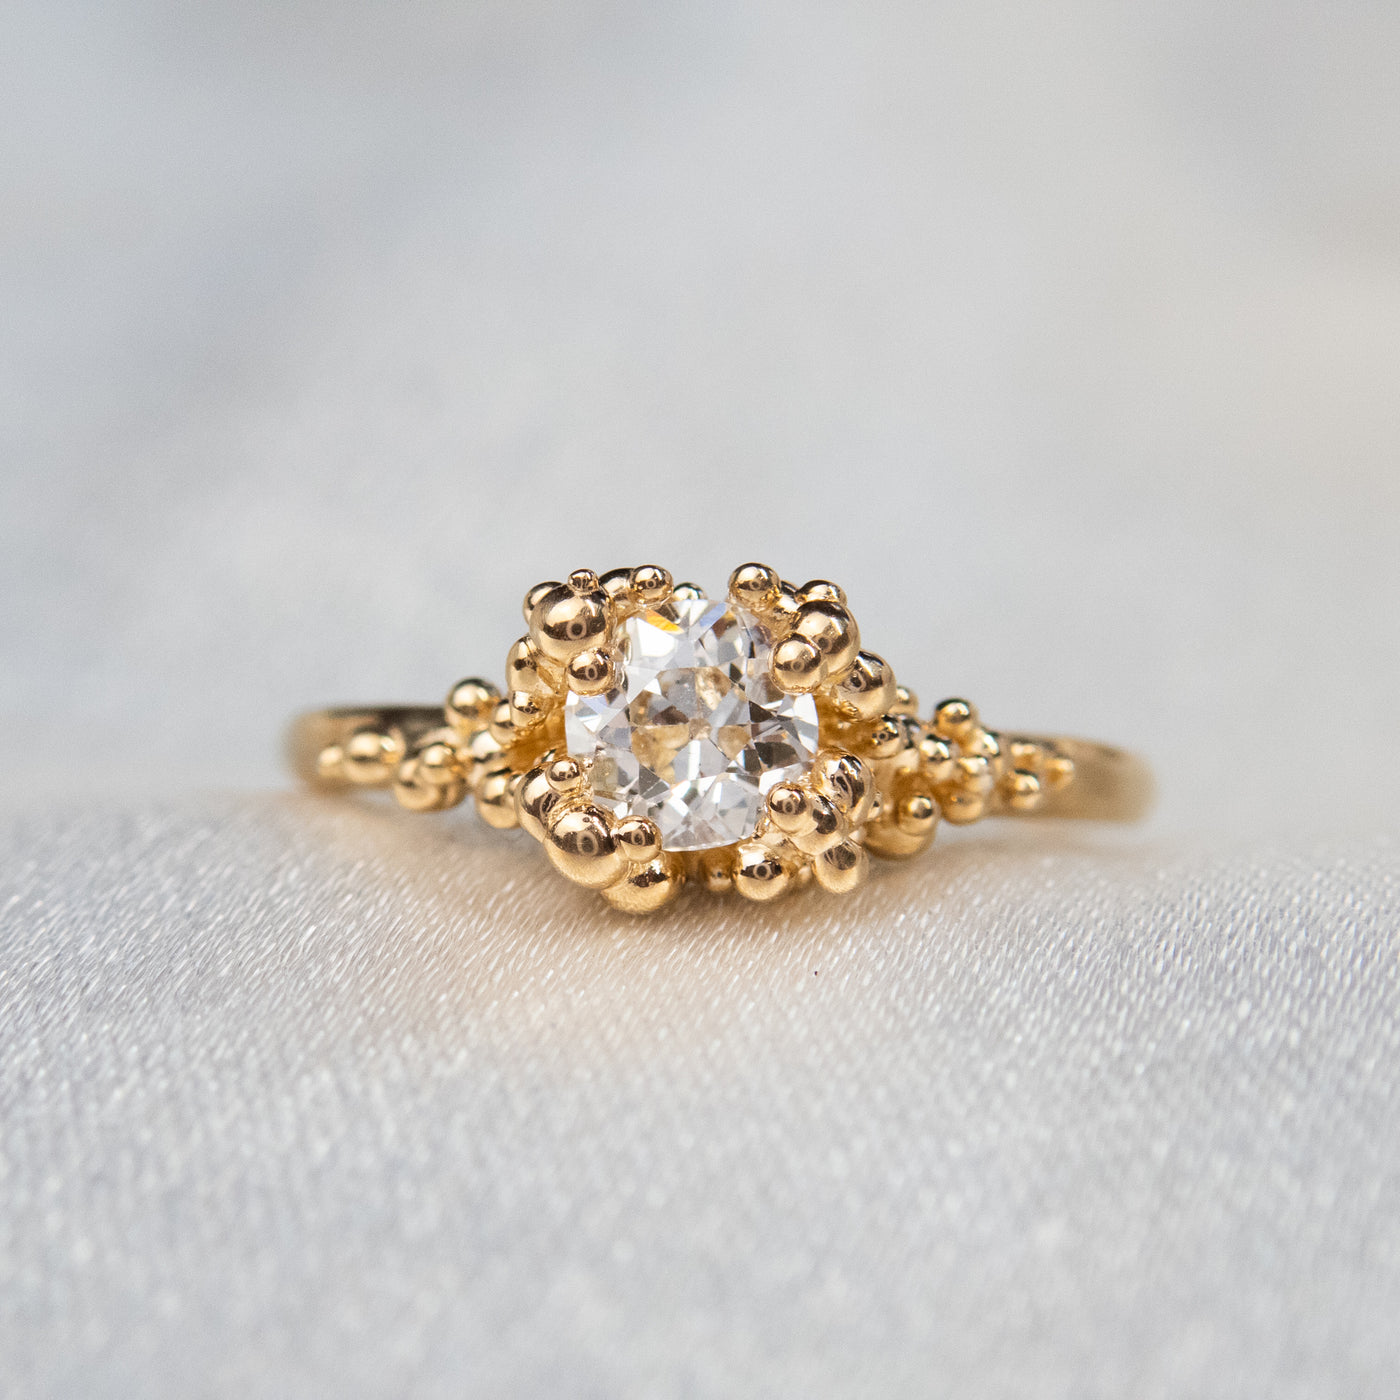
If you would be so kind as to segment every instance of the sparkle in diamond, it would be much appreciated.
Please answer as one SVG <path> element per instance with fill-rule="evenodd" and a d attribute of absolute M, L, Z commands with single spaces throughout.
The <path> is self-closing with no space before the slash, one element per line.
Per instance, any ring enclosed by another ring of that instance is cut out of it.
<path fill-rule="evenodd" d="M 753 616 L 722 603 L 703 598 L 674 600 L 633 617 L 623 625 L 624 684 L 600 697 L 569 696 L 566 705 L 566 736 L 569 753 L 591 766 L 591 783 L 596 799 L 619 815 L 642 815 L 657 823 L 667 850 L 700 850 L 730 844 L 754 833 L 766 793 L 779 781 L 800 775 L 810 765 L 818 744 L 816 706 L 811 696 L 785 696 L 767 679 L 771 639 Z"/>

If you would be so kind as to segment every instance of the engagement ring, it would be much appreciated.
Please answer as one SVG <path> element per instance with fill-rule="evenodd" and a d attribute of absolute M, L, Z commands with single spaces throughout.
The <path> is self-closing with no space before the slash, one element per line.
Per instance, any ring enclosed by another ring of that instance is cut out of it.
<path fill-rule="evenodd" d="M 714 599 L 656 566 L 574 574 L 530 589 L 523 604 L 528 631 L 507 654 L 505 690 L 477 678 L 454 685 L 444 706 L 365 706 L 317 711 L 297 719 L 290 734 L 293 765 L 302 778 L 323 789 L 390 788 L 400 804 L 416 812 L 441 811 L 471 796 L 481 817 L 495 828 L 521 827 L 541 843 L 559 872 L 627 912 L 654 912 L 688 884 L 764 902 L 810 882 L 831 893 L 848 893 L 866 877 L 869 857 L 910 858 L 930 844 L 940 820 L 962 825 L 999 813 L 1133 821 L 1150 805 L 1152 780 L 1144 761 L 1111 746 L 1070 738 L 1010 734 L 988 729 L 967 701 L 947 699 L 921 719 L 917 699 L 880 656 L 865 650 L 842 588 L 820 579 L 795 588 L 766 566 L 748 563 L 733 571 L 725 598 Z"/>

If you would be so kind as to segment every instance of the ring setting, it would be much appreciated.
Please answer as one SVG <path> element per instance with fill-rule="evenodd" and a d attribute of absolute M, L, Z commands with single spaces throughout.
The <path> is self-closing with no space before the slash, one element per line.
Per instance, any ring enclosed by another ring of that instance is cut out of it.
<path fill-rule="evenodd" d="M 504 689 L 474 677 L 454 685 L 444 706 L 371 706 L 314 712 L 295 722 L 291 737 L 294 767 L 321 789 L 385 787 L 412 812 L 439 811 L 470 798 L 493 828 L 521 827 L 542 844 L 556 870 L 623 911 L 646 914 L 662 907 L 688 885 L 765 902 L 807 884 L 837 895 L 855 889 L 867 877 L 870 855 L 905 859 L 929 846 L 941 821 L 963 826 L 992 814 L 1136 818 L 1150 801 L 1151 780 L 1144 763 L 1118 749 L 1081 740 L 1005 734 L 985 727 L 970 703 L 947 699 L 921 720 L 918 701 L 881 656 L 866 650 L 843 589 L 823 579 L 794 587 L 765 564 L 735 568 L 724 598 L 713 598 L 654 564 L 599 573 L 584 569 L 529 590 L 523 606 L 528 631 L 508 651 Z"/>

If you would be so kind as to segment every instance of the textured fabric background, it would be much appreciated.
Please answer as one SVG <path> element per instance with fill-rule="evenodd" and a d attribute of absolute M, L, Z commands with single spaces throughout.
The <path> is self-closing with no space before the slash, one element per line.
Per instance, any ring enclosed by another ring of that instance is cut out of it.
<path fill-rule="evenodd" d="M 0 705 L 10 743 L 0 773 L 0 1395 L 1390 1396 L 1400 1358 L 1400 637 L 1400 106 L 1400 11 L 1390 4 L 732 5 L 84 4 L 9 5 L 0 68 Z M 626 921 L 555 880 L 523 837 L 291 793 L 279 768 L 283 718 L 323 700 L 436 697 L 460 673 L 499 670 L 525 586 L 573 567 L 652 558 L 714 587 L 748 556 L 846 582 L 866 636 L 928 700 L 969 693 L 993 723 L 1080 732 L 1143 748 L 1162 775 L 1159 814 L 1140 830 L 975 828 L 841 902 L 802 897 L 767 911 L 695 898 L 657 922 Z"/>

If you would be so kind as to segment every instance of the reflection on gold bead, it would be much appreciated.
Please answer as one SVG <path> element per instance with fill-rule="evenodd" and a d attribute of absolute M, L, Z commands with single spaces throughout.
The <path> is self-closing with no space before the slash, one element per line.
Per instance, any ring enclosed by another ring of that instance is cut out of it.
<path fill-rule="evenodd" d="M 504 763 L 504 747 L 487 728 L 474 734 L 466 745 L 465 756 L 472 762 L 487 767 Z"/>
<path fill-rule="evenodd" d="M 468 734 L 485 726 L 501 695 L 494 685 L 474 676 L 460 681 L 450 690 L 445 707 L 446 717 L 449 723 L 461 733 Z"/>
<path fill-rule="evenodd" d="M 734 887 L 743 898 L 761 902 L 772 900 L 785 892 L 793 878 L 794 863 L 788 862 L 770 846 L 762 842 L 752 841 L 739 844 L 735 853 Z"/>
<path fill-rule="evenodd" d="M 869 818 L 877 792 L 874 776 L 867 764 L 853 754 L 828 750 L 818 754 L 813 766 L 813 782 L 819 792 L 830 798 L 853 826 L 858 826 Z"/>
<path fill-rule="evenodd" d="M 606 571 L 600 578 L 600 587 L 613 601 L 630 599 L 632 593 L 631 584 L 632 569 L 628 566 Z"/>
<path fill-rule="evenodd" d="M 551 860 L 558 870 L 576 883 L 592 889 L 603 889 L 617 881 L 625 871 L 627 862 L 613 835 L 609 813 L 592 805 L 564 806 L 555 812 L 548 826 L 545 845 Z"/>
<path fill-rule="evenodd" d="M 847 601 L 845 592 L 837 585 L 824 579 L 814 579 L 801 586 L 796 592 L 801 602 L 821 601 L 830 602 L 844 607 Z"/>
<path fill-rule="evenodd" d="M 543 598 L 563 586 L 557 581 L 548 581 L 536 585 L 526 594 L 523 604 L 523 611 L 526 622 L 530 621 L 534 609 Z"/>
<path fill-rule="evenodd" d="M 705 597 L 703 589 L 695 583 L 687 581 L 674 585 L 672 592 L 672 596 L 677 599 L 686 600 L 693 600 Z"/>
<path fill-rule="evenodd" d="M 903 749 L 905 733 L 900 717 L 887 714 L 878 719 L 863 732 L 854 736 L 860 746 L 860 756 L 868 760 L 879 762 L 896 758 Z"/>
<path fill-rule="evenodd" d="M 367 786 L 384 785 L 390 782 L 394 771 L 404 755 L 405 747 L 402 736 L 396 731 L 385 732 L 369 728 L 364 728 L 353 732 L 344 743 L 341 765 L 345 777 L 352 783 Z"/>
<path fill-rule="evenodd" d="M 921 836 L 929 832 L 939 819 L 939 810 L 936 800 L 928 792 L 914 791 L 908 793 L 899 800 L 895 809 L 895 824 L 908 835 Z"/>
<path fill-rule="evenodd" d="M 563 664 L 582 651 L 600 645 L 607 635 L 609 598 L 600 588 L 580 594 L 564 584 L 540 598 L 531 615 L 529 636 L 536 650 L 547 659 Z"/>
<path fill-rule="evenodd" d="M 1002 746 L 1013 769 L 1017 769 L 1038 774 L 1041 770 L 1047 755 L 1044 749 L 1034 741 L 1023 739 L 1010 739 Z"/>
<path fill-rule="evenodd" d="M 999 788 L 1009 808 L 1014 811 L 1023 813 L 1033 810 L 1039 803 L 1042 791 L 1040 779 L 1035 774 L 1022 770 L 1014 770 L 1004 776 Z"/>
<path fill-rule="evenodd" d="M 631 587 L 641 601 L 648 603 L 655 603 L 663 600 L 670 594 L 672 587 L 672 577 L 667 570 L 655 565 L 643 565 L 633 569 L 631 577 Z"/>
<path fill-rule="evenodd" d="M 901 830 L 895 822 L 882 819 L 871 824 L 866 830 L 865 844 L 868 851 L 884 859 L 907 859 L 918 854 L 927 846 L 929 838 L 911 834 Z"/>
<path fill-rule="evenodd" d="M 977 726 L 967 732 L 962 739 L 959 746 L 964 755 L 983 756 L 994 762 L 1001 757 L 1001 748 L 998 736 L 993 731 Z"/>
<path fill-rule="evenodd" d="M 824 664 L 823 676 L 838 680 L 854 666 L 860 645 L 859 629 L 849 612 L 841 604 L 821 599 L 801 604 L 793 625 L 794 635 L 806 640 L 821 654 Z"/>
<path fill-rule="evenodd" d="M 801 606 L 801 600 L 798 596 L 796 587 L 786 580 L 780 580 L 778 595 L 769 609 L 766 620 L 780 636 L 790 631 Z"/>
<path fill-rule="evenodd" d="M 645 817 L 630 815 L 616 821 L 613 832 L 614 838 L 629 861 L 635 864 L 645 864 L 659 857 L 662 849 L 662 842 L 659 830 L 654 823 Z"/>
<path fill-rule="evenodd" d="M 943 784 L 952 778 L 956 769 L 956 755 L 949 741 L 926 730 L 921 737 L 919 745 L 920 758 L 924 772 L 934 784 Z"/>
<path fill-rule="evenodd" d="M 695 861 L 695 879 L 707 892 L 719 894 L 733 889 L 734 881 L 735 859 L 733 847 L 724 847 L 698 852 Z"/>
<path fill-rule="evenodd" d="M 561 796 L 549 782 L 546 770 L 542 766 L 531 770 L 523 776 L 516 793 L 517 811 L 519 825 L 539 842 L 545 839 L 547 822 L 551 813 L 561 800 Z"/>
<path fill-rule="evenodd" d="M 421 812 L 439 810 L 444 806 L 442 790 L 420 780 L 416 759 L 410 755 L 400 764 L 395 776 L 392 789 L 396 801 L 407 810 Z M 463 783 L 461 790 L 464 794 L 466 789 Z"/>
<path fill-rule="evenodd" d="M 506 691 L 523 691 L 533 693 L 547 693 L 553 690 L 542 670 L 542 659 L 529 637 L 522 637 L 514 643 L 507 654 L 506 667 Z"/>
<path fill-rule="evenodd" d="M 849 830 L 849 823 L 831 800 L 799 784 L 782 782 L 772 789 L 768 798 L 768 810 L 771 821 L 801 852 L 813 855 L 830 848 L 845 837 Z"/>
<path fill-rule="evenodd" d="M 964 825 L 976 822 L 984 816 L 986 807 L 985 798 L 976 792 L 955 789 L 939 795 L 944 818 L 953 825 Z"/>
<path fill-rule="evenodd" d="M 560 795 L 566 796 L 581 792 L 585 785 L 586 776 L 583 768 L 579 761 L 571 756 L 565 755 L 559 757 L 549 764 L 546 773 L 549 784 Z"/>
<path fill-rule="evenodd" d="M 882 658 L 872 653 L 862 651 L 857 654 L 851 667 L 833 689 L 832 695 L 839 711 L 848 718 L 872 720 L 890 712 L 896 701 L 898 692 L 893 672 Z"/>
<path fill-rule="evenodd" d="M 907 858 L 924 850 L 933 839 L 941 813 L 933 794 L 932 786 L 926 776 L 916 773 L 900 773 L 895 779 L 881 818 L 866 828 L 866 844 L 873 853 L 888 858 Z"/>
<path fill-rule="evenodd" d="M 569 588 L 579 594 L 585 594 L 597 591 L 602 587 L 599 577 L 595 571 L 588 569 L 580 569 L 571 573 L 567 581 Z"/>
<path fill-rule="evenodd" d="M 785 693 L 794 694 L 810 693 L 820 685 L 825 671 L 823 657 L 814 644 L 804 638 L 791 636 L 779 643 L 772 653 L 771 676 L 774 684 Z"/>
<path fill-rule="evenodd" d="M 684 871 L 679 861 L 672 856 L 660 856 L 641 865 L 631 867 L 621 880 L 608 886 L 602 891 L 604 899 L 613 907 L 623 912 L 635 914 L 645 914 L 653 912 L 672 900 L 680 891 L 684 883 Z"/>
<path fill-rule="evenodd" d="M 497 770 L 484 775 L 476 786 L 474 795 L 477 813 L 488 825 L 500 829 L 514 828 L 518 823 L 516 794 L 522 775 L 512 773 L 508 770 Z"/>
<path fill-rule="evenodd" d="M 977 794 L 984 797 L 990 793 L 995 784 L 995 774 L 991 764 L 986 757 L 979 755 L 971 755 L 958 758 L 955 762 L 954 782 L 960 790 Z"/>
<path fill-rule="evenodd" d="M 1055 755 L 1046 760 L 1043 770 L 1043 780 L 1045 787 L 1051 790 L 1062 789 L 1074 780 L 1075 766 L 1072 759 L 1061 755 Z"/>
<path fill-rule="evenodd" d="M 426 736 L 417 749 L 402 760 L 396 771 L 393 788 L 394 794 L 401 805 L 413 811 L 442 810 L 455 805 L 464 798 L 467 788 L 462 760 L 455 743 L 445 736 L 452 731 L 436 731 L 442 737 Z"/>
<path fill-rule="evenodd" d="M 504 747 L 509 747 L 515 740 L 517 727 L 513 718 L 511 702 L 507 699 L 499 701 L 492 714 L 489 728 L 490 734 Z"/>
<path fill-rule="evenodd" d="M 572 658 L 565 669 L 569 689 L 581 695 L 593 695 L 605 693 L 613 687 L 617 668 L 615 660 L 611 652 L 605 648 L 589 648 Z"/>
<path fill-rule="evenodd" d="M 906 716 L 917 716 L 919 704 L 917 694 L 907 687 L 898 684 L 895 688 L 895 697 L 890 708 L 893 713 Z"/>
<path fill-rule="evenodd" d="M 550 707 L 543 696 L 524 691 L 512 691 L 508 699 L 509 715 L 513 730 L 520 731 L 531 729 L 542 722 L 547 717 Z"/>
<path fill-rule="evenodd" d="M 740 566 L 734 570 L 729 579 L 728 592 L 731 601 L 755 613 L 763 613 L 769 610 L 777 600 L 780 582 L 776 571 L 765 565 L 754 563 L 749 563 Z"/>
<path fill-rule="evenodd" d="M 333 784 L 345 781 L 345 775 L 343 769 L 343 747 L 336 743 L 321 749 L 316 758 L 316 777 L 319 782 Z"/>
<path fill-rule="evenodd" d="M 931 722 L 934 731 L 939 737 L 958 742 L 977 726 L 977 711 L 967 701 L 955 698 L 942 701 L 936 709 Z"/>
<path fill-rule="evenodd" d="M 849 840 L 827 849 L 813 862 L 812 869 L 817 883 L 829 893 L 847 893 L 855 889 L 868 876 L 869 862 L 864 846 Z"/>

